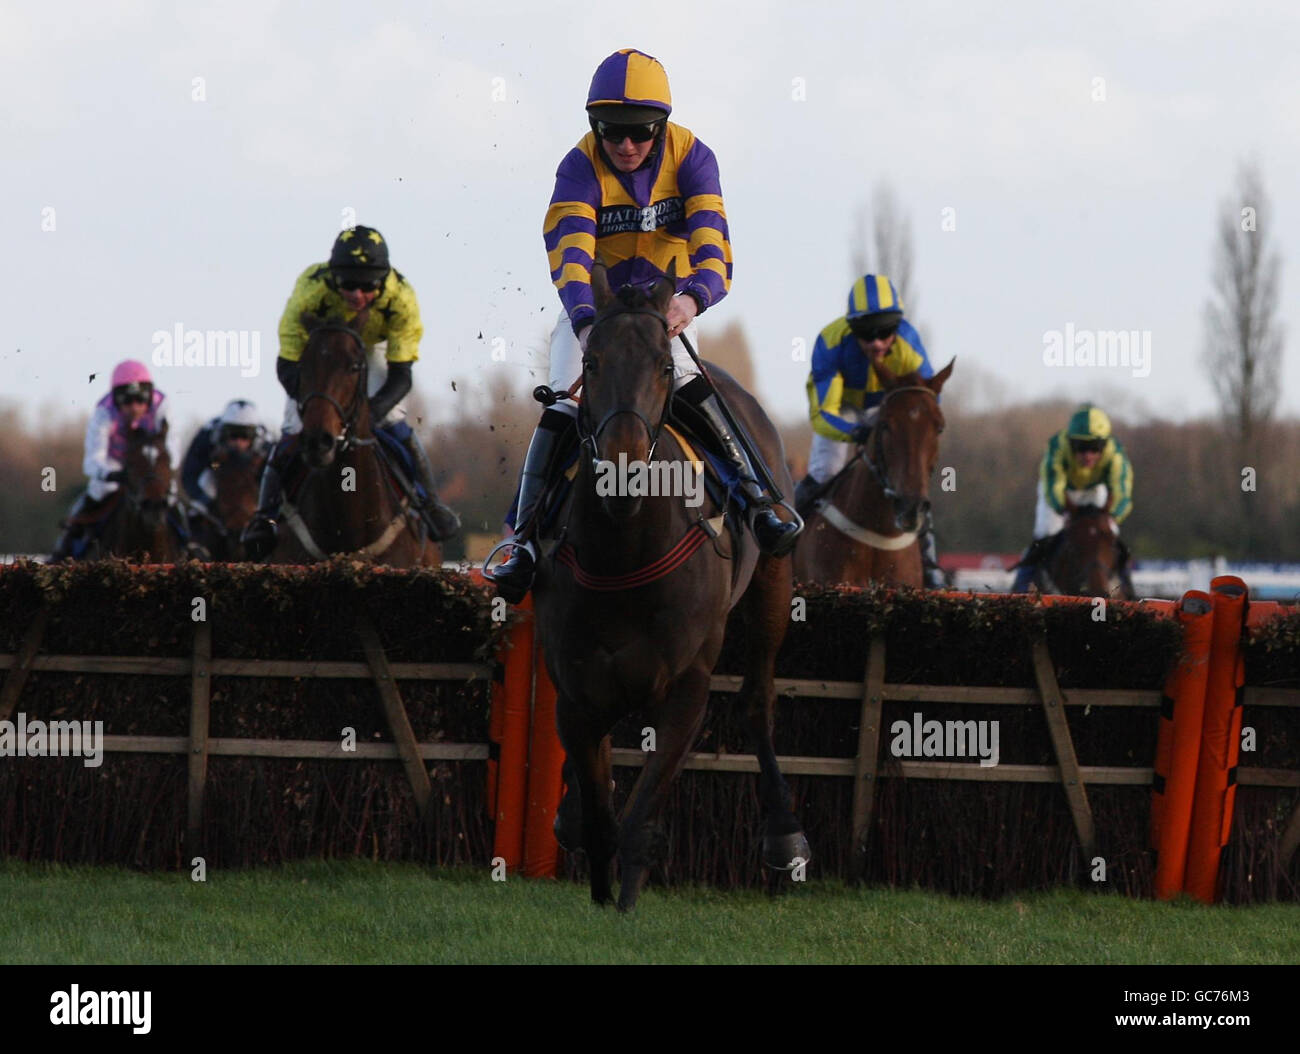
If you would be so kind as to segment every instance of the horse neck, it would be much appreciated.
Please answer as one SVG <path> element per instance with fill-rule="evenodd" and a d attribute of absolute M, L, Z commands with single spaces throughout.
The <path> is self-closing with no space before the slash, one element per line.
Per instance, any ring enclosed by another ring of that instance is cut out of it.
<path fill-rule="evenodd" d="M 332 527 L 336 545 L 344 551 L 361 548 L 382 534 L 397 511 L 392 503 L 374 444 L 362 447 L 351 447 L 336 458 L 331 466 L 318 472 L 313 494 L 321 499 L 321 531 Z M 355 469 L 355 490 L 343 490 L 343 473 L 348 468 Z"/>

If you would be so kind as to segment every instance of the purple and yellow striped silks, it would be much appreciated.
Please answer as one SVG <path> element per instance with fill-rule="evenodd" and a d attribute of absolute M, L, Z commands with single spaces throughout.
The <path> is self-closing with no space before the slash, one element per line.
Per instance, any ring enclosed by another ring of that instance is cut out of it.
<path fill-rule="evenodd" d="M 732 254 L 716 159 L 712 151 L 687 129 L 668 121 L 664 138 L 648 169 L 627 175 L 615 171 L 603 158 L 595 134 L 588 134 L 561 162 L 544 226 L 544 237 L 552 279 L 575 331 L 590 322 L 595 312 L 589 276 L 597 251 L 608 267 L 611 288 L 647 284 L 663 276 L 675 260 L 678 291 L 694 294 L 703 310 L 724 298 L 732 279 Z"/>

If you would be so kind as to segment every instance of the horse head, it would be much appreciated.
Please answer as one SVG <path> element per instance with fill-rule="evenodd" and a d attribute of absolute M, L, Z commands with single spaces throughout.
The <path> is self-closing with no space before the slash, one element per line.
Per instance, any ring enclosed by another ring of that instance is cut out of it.
<path fill-rule="evenodd" d="M 167 424 L 157 432 L 152 434 L 139 427 L 128 429 L 123 464 L 126 477 L 122 487 L 124 497 L 129 506 L 133 507 L 146 527 L 153 531 L 162 524 L 168 504 L 171 484 L 171 460 L 166 446 Z"/>
<path fill-rule="evenodd" d="M 930 507 L 929 482 L 936 466 L 940 436 L 946 424 L 937 397 L 951 375 L 956 358 L 942 370 L 930 378 L 921 378 L 916 372 L 897 376 L 879 361 L 872 364 L 886 393 L 870 435 L 861 453 L 881 489 L 892 504 L 894 525 L 901 531 L 910 532 L 920 528 Z"/>
<path fill-rule="evenodd" d="M 370 433 L 369 402 L 367 396 L 367 354 L 361 335 L 368 318 L 368 307 L 349 323 L 304 312 L 300 319 L 309 334 L 300 363 L 298 410 L 302 422 L 301 447 L 304 458 L 314 468 L 326 467 L 355 439 L 368 437 Z"/>
<path fill-rule="evenodd" d="M 599 263 L 592 270 L 592 287 L 597 311 L 583 359 L 582 396 L 579 430 L 596 474 L 631 462 L 650 463 L 672 396 L 673 368 L 666 313 L 675 290 L 674 267 L 648 291 L 627 286 L 616 295 L 610 288 L 605 267 Z M 641 497 L 618 493 L 602 495 L 603 508 L 614 521 L 629 521 L 640 509 Z"/>
<path fill-rule="evenodd" d="M 1067 515 L 1062 539 L 1048 573 L 1061 591 L 1067 595 L 1098 596 L 1104 597 L 1114 593 L 1116 576 L 1123 561 L 1123 545 L 1110 524 L 1108 510 L 1094 505 L 1078 506 Z"/>

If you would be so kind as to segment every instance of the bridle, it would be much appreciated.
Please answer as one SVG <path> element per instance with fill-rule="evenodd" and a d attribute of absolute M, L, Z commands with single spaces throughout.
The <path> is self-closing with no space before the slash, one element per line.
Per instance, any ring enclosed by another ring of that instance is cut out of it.
<path fill-rule="evenodd" d="M 365 345 L 361 337 L 354 329 L 342 322 L 328 321 L 313 328 L 309 338 L 309 345 L 319 334 L 332 331 L 344 333 L 352 338 L 360 352 L 360 357 L 352 362 L 349 369 L 358 375 L 353 397 L 346 411 L 334 398 L 323 392 L 313 392 L 297 400 L 297 408 L 300 419 L 304 416 L 305 407 L 314 399 L 320 399 L 328 403 L 338 414 L 343 423 L 342 432 L 332 437 L 336 451 L 343 452 L 353 448 L 373 445 L 377 442 L 374 437 L 363 439 L 354 434 L 367 391 L 368 364 Z"/>
<path fill-rule="evenodd" d="M 587 400 L 579 401 L 579 412 L 576 424 L 581 445 L 587 449 L 593 462 L 598 460 L 598 443 L 601 433 L 616 416 L 630 414 L 636 417 L 643 425 L 651 442 L 645 461 L 651 461 L 663 428 L 668 418 L 673 395 L 671 383 L 657 422 L 652 425 L 648 417 L 631 406 L 617 407 L 608 411 L 593 430 Z M 647 306 L 629 306 L 624 303 L 604 313 L 593 323 L 592 330 L 611 318 L 632 314 L 648 315 L 661 323 L 666 334 L 670 328 L 667 318 L 655 308 Z M 584 354 L 583 358 L 582 387 L 587 388 L 586 380 L 590 364 L 588 356 Z M 671 377 L 673 367 L 671 357 L 664 371 Z"/>
<path fill-rule="evenodd" d="M 854 460 L 861 458 L 886 498 L 892 501 L 901 497 L 889 482 L 887 468 L 879 461 L 881 444 L 880 434 L 884 426 L 885 409 L 891 399 L 896 395 L 905 392 L 917 391 L 924 392 L 937 400 L 937 396 L 929 387 L 922 385 L 910 385 L 889 390 L 880 404 L 879 411 L 866 443 L 858 449 Z"/>

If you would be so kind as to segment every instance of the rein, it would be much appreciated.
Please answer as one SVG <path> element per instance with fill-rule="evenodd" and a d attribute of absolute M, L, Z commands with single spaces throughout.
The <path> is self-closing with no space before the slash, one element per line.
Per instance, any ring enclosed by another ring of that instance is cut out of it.
<path fill-rule="evenodd" d="M 306 407 L 314 398 L 325 401 L 336 411 L 343 422 L 342 432 L 333 438 L 336 449 L 341 452 L 353 448 L 374 445 L 377 441 L 374 437 L 363 439 L 355 436 L 355 429 L 366 394 L 368 371 L 368 364 L 365 345 L 360 335 L 346 323 L 330 321 L 313 328 L 309 341 L 315 339 L 317 334 L 331 331 L 344 333 L 352 338 L 360 352 L 360 357 L 351 367 L 358 375 L 352 400 L 347 411 L 332 397 L 322 392 L 312 392 L 297 401 L 297 409 L 301 420 Z"/>

